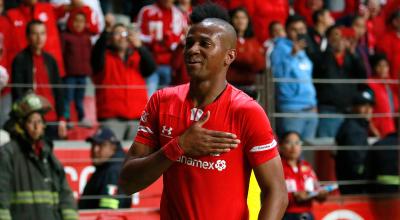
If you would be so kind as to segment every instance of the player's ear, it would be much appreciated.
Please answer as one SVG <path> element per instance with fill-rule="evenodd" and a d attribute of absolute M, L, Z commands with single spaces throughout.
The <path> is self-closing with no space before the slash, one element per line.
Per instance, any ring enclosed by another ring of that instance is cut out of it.
<path fill-rule="evenodd" d="M 229 49 L 227 52 L 227 53 L 224 60 L 224 64 L 228 66 L 235 60 L 236 56 L 236 49 Z"/>

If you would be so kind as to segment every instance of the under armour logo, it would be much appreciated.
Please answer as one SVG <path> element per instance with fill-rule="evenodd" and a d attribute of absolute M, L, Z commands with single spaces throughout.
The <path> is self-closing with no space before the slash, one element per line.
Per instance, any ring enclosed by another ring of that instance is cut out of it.
<path fill-rule="evenodd" d="M 168 127 L 164 125 L 162 128 L 162 135 L 166 136 L 171 137 L 173 128 L 172 127 Z"/>
<path fill-rule="evenodd" d="M 195 121 L 199 121 L 204 112 L 203 111 L 203 110 L 195 108 L 193 108 L 192 107 L 191 112 L 190 120 Z"/>

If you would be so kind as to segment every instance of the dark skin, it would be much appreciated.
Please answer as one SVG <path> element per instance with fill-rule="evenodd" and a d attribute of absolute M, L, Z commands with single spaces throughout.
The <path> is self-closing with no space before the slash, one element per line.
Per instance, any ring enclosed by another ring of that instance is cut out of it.
<path fill-rule="evenodd" d="M 224 90 L 227 84 L 226 79 L 226 73 L 230 64 L 234 61 L 236 54 L 235 48 L 236 42 L 236 35 L 234 29 L 227 23 L 221 20 L 215 19 L 207 19 L 197 24 L 192 25 L 188 33 L 184 53 L 186 66 L 191 79 L 189 91 L 189 95 L 195 106 L 202 107 L 214 102 Z M 156 150 L 145 145 L 135 142 L 129 151 L 120 176 L 120 184 L 123 190 L 129 194 L 142 190 L 158 179 L 174 162 L 168 159 L 161 150 Z M 207 112 L 204 117 L 197 122 L 193 123 L 182 135 L 178 137 L 179 144 L 186 156 L 201 156 L 213 154 L 220 154 L 228 152 L 232 149 L 237 148 L 240 142 L 237 138 L 235 134 L 224 132 L 211 130 L 203 128 L 210 116 L 210 112 Z M 261 210 L 259 215 L 259 219 L 281 219 L 287 204 L 287 195 L 280 158 L 277 157 L 255 168 L 254 171 L 264 196 Z"/>

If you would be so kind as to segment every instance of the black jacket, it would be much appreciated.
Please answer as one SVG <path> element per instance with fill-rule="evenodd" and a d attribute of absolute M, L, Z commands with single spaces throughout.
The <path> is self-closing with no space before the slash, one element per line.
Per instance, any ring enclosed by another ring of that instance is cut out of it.
<path fill-rule="evenodd" d="M 367 149 L 365 150 L 338 150 L 336 157 L 336 174 L 338 180 L 365 180 L 365 168 L 364 166 L 366 158 L 367 153 Z M 347 118 L 343 123 L 339 129 L 336 138 L 336 142 L 338 146 L 346 146 L 350 147 L 352 146 L 363 147 L 368 148 L 368 139 L 369 123 L 367 120 L 359 118 Z M 365 185 L 351 185 L 347 186 L 340 186 L 340 190 L 342 194 L 351 193 L 360 193 L 364 192 Z"/>
<path fill-rule="evenodd" d="M 117 152 L 111 157 L 109 161 L 99 166 L 96 166 L 96 170 L 86 185 L 83 192 L 82 197 L 79 202 L 79 209 L 109 209 L 126 208 L 130 208 L 131 203 L 131 199 L 127 197 L 121 198 L 125 196 L 118 188 L 118 180 L 120 171 L 122 168 L 123 161 L 125 157 L 125 153 L 119 146 Z M 85 198 L 85 196 L 98 196 L 98 198 Z M 114 197 L 118 195 L 118 198 Z M 115 203 L 118 206 L 114 206 Z"/>
<path fill-rule="evenodd" d="M 13 61 L 12 66 L 12 83 L 19 84 L 27 84 L 27 87 L 22 87 L 18 86 L 12 88 L 12 98 L 13 102 L 20 98 L 25 94 L 27 90 L 33 90 L 33 56 L 31 51 L 28 47 L 18 54 Z M 57 64 L 54 58 L 50 54 L 43 52 L 44 61 L 46 66 L 50 84 L 58 86 L 52 88 L 52 90 L 55 103 L 55 108 L 58 118 L 62 117 L 64 112 L 63 97 L 63 88 L 58 88 L 62 83 L 60 78 Z"/>
<path fill-rule="evenodd" d="M 372 150 L 367 153 L 366 167 L 367 175 L 368 179 L 372 181 L 378 181 L 374 184 L 371 184 L 369 190 L 372 193 L 379 193 L 400 192 L 400 185 L 399 154 L 399 150 Z M 393 133 L 378 141 L 378 142 L 373 145 L 372 149 L 375 149 L 384 146 L 399 146 L 400 142 L 397 133 Z M 394 183 L 397 182 L 397 184 Z"/>
<path fill-rule="evenodd" d="M 13 139 L 3 147 L 0 147 L 0 220 L 10 219 L 17 220 L 71 220 L 79 218 L 76 208 L 76 204 L 71 190 L 66 178 L 63 167 L 53 153 L 51 144 L 45 141 L 40 156 L 34 153 L 30 143 L 20 136 L 17 138 Z"/>
<path fill-rule="evenodd" d="M 323 53 L 322 62 L 314 64 L 316 69 L 314 79 L 366 79 L 366 75 L 364 67 L 361 59 L 347 51 L 346 52 L 344 58 L 344 64 L 340 67 L 337 63 L 333 51 L 329 48 Z M 316 84 L 318 104 L 321 105 L 327 105 L 336 107 L 337 111 L 344 112 L 349 108 L 354 95 L 357 93 L 358 85 L 356 84 L 319 83 Z"/>

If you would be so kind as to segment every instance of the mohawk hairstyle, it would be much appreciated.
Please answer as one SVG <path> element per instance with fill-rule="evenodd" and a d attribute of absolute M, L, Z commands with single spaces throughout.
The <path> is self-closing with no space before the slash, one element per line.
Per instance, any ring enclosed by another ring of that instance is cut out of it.
<path fill-rule="evenodd" d="M 230 23 L 230 18 L 227 10 L 218 5 L 218 4 L 207 2 L 207 3 L 196 6 L 193 10 L 190 16 L 190 20 L 192 24 L 195 24 L 200 22 L 208 18 L 214 18 L 223 20 L 229 23 Z"/>

